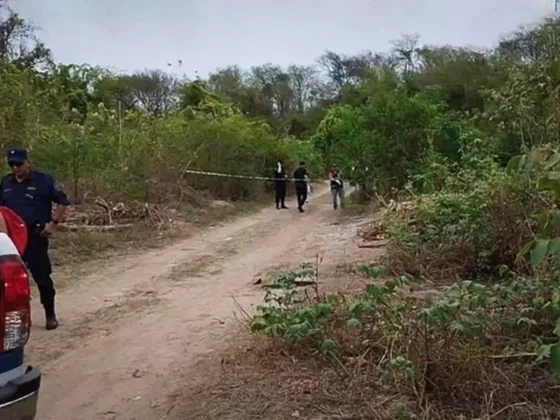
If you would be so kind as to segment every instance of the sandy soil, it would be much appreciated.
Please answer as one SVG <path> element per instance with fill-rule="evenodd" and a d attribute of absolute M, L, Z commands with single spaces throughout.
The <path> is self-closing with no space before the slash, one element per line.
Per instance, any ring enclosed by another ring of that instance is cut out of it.
<path fill-rule="evenodd" d="M 282 267 L 294 267 L 305 261 L 313 261 L 317 254 L 330 264 L 343 265 L 355 260 L 357 247 L 354 243 L 357 222 L 339 224 L 337 214 L 331 209 L 328 189 L 319 188 L 311 198 L 305 214 L 296 213 L 294 203 L 289 203 L 293 209 L 281 211 L 269 209 L 208 230 L 164 248 L 105 263 L 99 262 L 92 273 L 76 281 L 74 286 L 59 293 L 58 299 L 61 327 L 55 332 L 45 332 L 42 311 L 34 304 L 32 337 L 27 350 L 28 362 L 41 368 L 44 376 L 39 405 L 38 420 L 156 420 L 168 418 L 170 397 L 177 399 L 177 392 L 184 383 L 205 383 L 204 362 L 210 355 L 224 350 L 240 326 L 237 303 L 248 311 L 261 302 L 264 294 L 262 288 L 253 284 L 256 279 Z"/>

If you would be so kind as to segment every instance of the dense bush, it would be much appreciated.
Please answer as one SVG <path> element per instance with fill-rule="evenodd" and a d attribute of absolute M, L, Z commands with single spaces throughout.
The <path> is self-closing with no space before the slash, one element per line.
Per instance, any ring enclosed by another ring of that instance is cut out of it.
<path fill-rule="evenodd" d="M 497 275 L 505 268 L 512 270 L 523 270 L 526 264 L 516 258 L 519 250 L 533 238 L 539 227 L 535 219 L 528 218 L 527 214 L 537 214 L 545 210 L 552 202 L 543 195 L 531 190 L 534 184 L 527 178 L 512 176 L 502 173 L 489 180 L 480 181 L 471 185 L 467 191 L 445 191 L 416 197 L 414 201 L 414 211 L 405 218 L 395 215 L 389 223 L 389 240 L 387 260 L 397 273 L 401 271 L 417 276 L 447 280 L 468 278 L 481 279 Z"/>
<path fill-rule="evenodd" d="M 342 105 L 331 109 L 321 123 L 313 140 L 316 147 L 328 161 L 340 167 L 345 173 L 350 174 L 356 183 L 369 185 L 376 183 L 379 190 L 403 187 L 407 180 L 408 175 L 418 160 L 423 150 L 427 148 L 430 125 L 438 112 L 438 107 L 418 98 L 407 96 L 403 90 L 384 91 L 376 89 L 375 96 L 368 97 L 365 104 L 360 106 Z M 352 168 L 356 168 L 359 171 L 352 174 Z"/>

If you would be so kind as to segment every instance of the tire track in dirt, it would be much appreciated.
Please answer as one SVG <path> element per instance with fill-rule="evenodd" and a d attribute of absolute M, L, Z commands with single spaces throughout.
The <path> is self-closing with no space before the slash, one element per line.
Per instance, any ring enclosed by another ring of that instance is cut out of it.
<path fill-rule="evenodd" d="M 328 189 L 320 189 L 311 199 L 307 213 L 299 214 L 295 210 L 281 211 L 268 209 L 184 240 L 162 250 L 146 252 L 106 266 L 99 262 L 98 271 L 80 280 L 76 285 L 60 293 L 61 329 L 50 333 L 38 328 L 34 329 L 28 352 L 29 362 L 40 367 L 44 374 L 43 388 L 40 398 L 38 420 L 95 420 L 100 419 L 157 420 L 166 414 L 165 400 L 196 370 L 196 364 L 214 352 L 227 347 L 228 338 L 239 326 L 233 314 L 236 308 L 232 295 L 242 307 L 249 309 L 262 301 L 263 290 L 252 285 L 255 276 L 277 265 L 298 265 L 305 259 L 310 260 L 321 248 L 321 242 L 327 240 L 337 216 L 329 205 Z M 42 313 L 34 306 L 34 323 L 43 324 Z"/>

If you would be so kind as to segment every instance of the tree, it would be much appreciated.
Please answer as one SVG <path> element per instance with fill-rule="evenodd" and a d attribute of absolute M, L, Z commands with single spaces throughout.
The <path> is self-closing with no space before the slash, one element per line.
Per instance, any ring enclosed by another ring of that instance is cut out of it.
<path fill-rule="evenodd" d="M 496 71 L 492 61 L 486 52 L 475 51 L 464 48 L 445 47 L 424 47 L 416 49 L 418 72 L 415 82 L 419 89 L 423 90 L 431 86 L 437 86 L 441 91 L 444 99 L 452 109 L 465 111 L 484 110 L 484 101 L 482 93 L 485 88 L 491 87 L 495 80 Z"/>
<path fill-rule="evenodd" d="M 403 35 L 400 39 L 391 41 L 392 47 L 392 52 L 397 66 L 402 72 L 405 77 L 412 71 L 416 69 L 419 63 L 418 52 L 419 35 Z"/>
<path fill-rule="evenodd" d="M 260 91 L 258 87 L 250 84 L 250 75 L 243 71 L 237 66 L 229 66 L 210 74 L 208 81 L 209 88 L 215 93 L 226 100 L 236 105 L 244 114 L 255 117 L 269 117 L 271 114 L 271 107 L 270 102 Z"/>
<path fill-rule="evenodd" d="M 114 106 L 118 106 L 119 102 L 124 109 L 140 109 L 154 115 L 161 115 L 174 109 L 178 106 L 179 100 L 180 82 L 174 77 L 159 70 L 146 70 L 146 71 L 135 73 L 131 75 L 121 75 L 114 77 L 108 77 L 98 83 L 97 87 L 99 95 Z"/>
<path fill-rule="evenodd" d="M 311 66 L 306 66 L 290 65 L 287 70 L 292 88 L 293 103 L 294 107 L 299 113 L 302 113 L 311 105 L 316 102 L 319 91 L 319 84 L 317 70 Z"/>
<path fill-rule="evenodd" d="M 23 19 L 7 5 L 7 1 L 0 4 L 0 60 L 6 62 L 11 63 L 21 68 L 34 68 L 38 66 L 44 66 L 52 64 L 51 52 L 45 45 L 36 38 L 35 34 L 36 28 L 32 25 Z"/>
<path fill-rule="evenodd" d="M 548 18 L 533 28 L 522 28 L 509 37 L 502 39 L 496 50 L 496 56 L 510 62 L 515 62 L 528 64 L 540 61 L 556 61 L 560 59 L 560 23 L 558 18 Z"/>

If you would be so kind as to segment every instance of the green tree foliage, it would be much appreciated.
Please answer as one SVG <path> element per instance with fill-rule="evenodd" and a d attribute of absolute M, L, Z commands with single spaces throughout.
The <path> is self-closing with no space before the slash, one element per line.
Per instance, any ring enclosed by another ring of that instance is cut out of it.
<path fill-rule="evenodd" d="M 54 172 L 68 187 L 74 199 L 79 203 L 87 196 L 98 195 L 115 200 L 144 200 L 154 202 L 184 199 L 186 192 L 196 189 L 227 199 L 251 198 L 264 191 L 263 183 L 224 178 L 199 177 L 185 173 L 187 168 L 244 175 L 269 175 L 277 159 L 283 159 L 289 168 L 294 168 L 300 160 L 320 162 L 309 142 L 294 140 L 288 129 L 277 130 L 298 111 L 302 114 L 309 105 L 309 90 L 307 82 L 312 72 L 295 66 L 289 70 L 297 81 L 293 89 L 287 72 L 275 66 L 264 66 L 254 69 L 250 78 L 237 86 L 227 72 L 214 75 L 208 82 L 200 80 L 180 80 L 159 70 L 148 70 L 131 74 L 116 74 L 105 69 L 87 65 L 53 64 L 49 52 L 35 37 L 33 27 L 5 5 L 0 8 L 0 150 L 15 146 L 30 147 L 34 162 L 40 167 Z"/>

